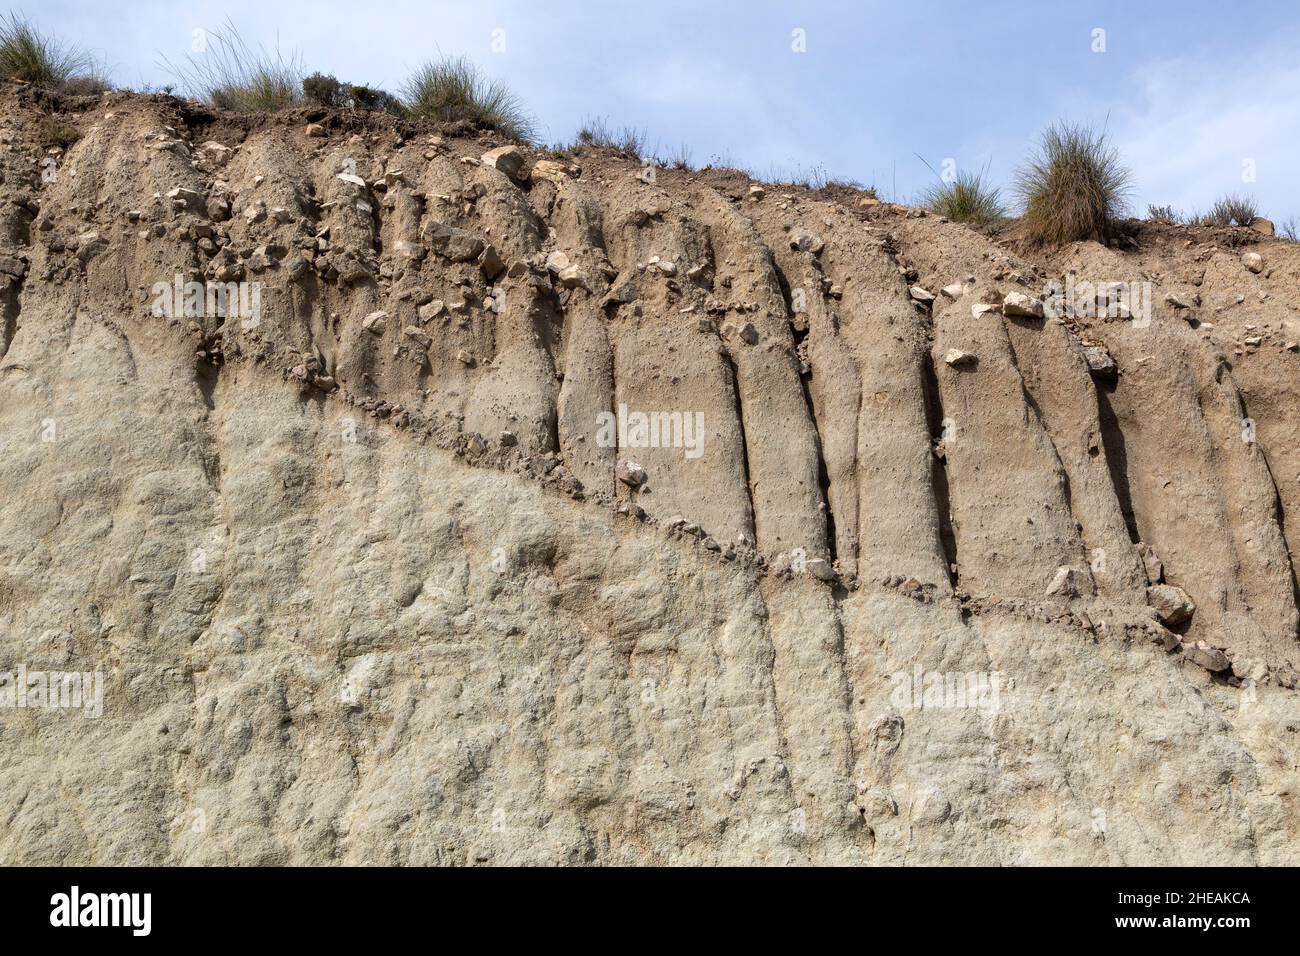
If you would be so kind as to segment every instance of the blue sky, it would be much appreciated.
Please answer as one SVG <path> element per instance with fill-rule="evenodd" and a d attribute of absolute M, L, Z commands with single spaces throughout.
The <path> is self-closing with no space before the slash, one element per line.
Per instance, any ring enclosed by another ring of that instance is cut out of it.
<path fill-rule="evenodd" d="M 1044 126 L 1060 118 L 1105 124 L 1135 175 L 1134 206 L 1165 202 L 1182 209 L 1204 208 L 1227 191 L 1249 194 L 1277 221 L 1300 213 L 1300 9 L 1295 0 L 1129 2 L 839 2 L 708 2 L 587 0 L 343 3 L 330 0 L 177 4 L 156 0 L 122 0 L 118 3 L 48 0 L 25 11 L 40 26 L 101 54 L 119 84 L 167 83 L 162 57 L 178 60 L 188 54 L 193 29 L 219 27 L 228 16 L 249 41 L 300 53 L 306 68 L 395 89 L 418 62 L 434 53 L 464 54 L 517 91 L 540 122 L 547 142 L 568 141 L 586 116 L 643 128 L 664 153 L 686 143 L 697 166 L 717 157 L 761 173 L 817 167 L 906 199 L 934 178 L 917 154 L 939 169 L 947 158 L 959 168 L 988 168 L 995 183 L 1006 184 Z"/>

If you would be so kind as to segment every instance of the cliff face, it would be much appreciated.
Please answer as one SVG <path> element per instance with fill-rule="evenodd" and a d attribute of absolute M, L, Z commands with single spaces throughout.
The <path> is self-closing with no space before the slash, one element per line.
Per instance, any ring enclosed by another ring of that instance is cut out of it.
<path fill-rule="evenodd" d="M 84 136 L 64 154 L 46 154 L 36 102 L 6 90 L 0 147 L 0 672 L 103 674 L 102 716 L 48 706 L 0 677 L 0 860 L 9 863 L 1298 863 L 1297 544 L 1300 540 L 1300 247 L 1247 231 L 1141 226 L 1127 249 L 1080 244 L 1034 261 L 966 228 L 898 207 L 750 182 L 736 172 L 655 170 L 594 150 L 562 158 L 355 117 L 293 114 L 258 122 L 197 112 L 167 98 L 119 94 L 67 104 Z M 1096 287 L 1124 282 L 1124 302 L 1097 307 Z"/>

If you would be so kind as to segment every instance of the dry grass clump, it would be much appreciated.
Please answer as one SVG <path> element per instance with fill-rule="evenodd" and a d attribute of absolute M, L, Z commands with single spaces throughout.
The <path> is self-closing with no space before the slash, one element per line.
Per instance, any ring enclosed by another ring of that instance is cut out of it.
<path fill-rule="evenodd" d="M 208 31 L 203 50 L 190 53 L 183 64 L 174 64 L 164 58 L 164 67 L 174 75 L 185 92 L 216 107 L 238 112 L 271 112 L 302 103 L 300 59 L 295 52 L 286 59 L 278 49 L 271 52 L 260 46 L 252 48 L 228 20 L 224 29 Z"/>
<path fill-rule="evenodd" d="M 50 117 L 43 121 L 40 130 L 42 145 L 67 148 L 79 140 L 83 134 L 78 128 L 55 117 Z"/>
<path fill-rule="evenodd" d="M 1205 218 L 1207 224 L 1224 227 L 1234 226 L 1247 227 L 1254 223 L 1261 216 L 1254 200 L 1248 197 L 1233 194 L 1222 197 L 1216 201 Z"/>
<path fill-rule="evenodd" d="M 585 120 L 577 135 L 576 142 L 581 145 L 612 149 L 640 160 L 646 152 L 647 138 L 647 131 L 628 126 L 616 131 L 602 116 Z"/>
<path fill-rule="evenodd" d="M 98 93 L 108 89 L 109 85 L 94 57 L 78 47 L 66 45 L 42 33 L 20 14 L 10 13 L 0 17 L 0 79 L 21 81 L 73 94 Z"/>
<path fill-rule="evenodd" d="M 986 181 L 985 172 L 961 171 L 950 181 L 941 181 L 922 191 L 920 204 L 937 215 L 947 217 L 950 221 L 980 225 L 986 224 L 1004 216 L 1005 208 L 1001 200 L 1000 190 Z"/>
<path fill-rule="evenodd" d="M 1161 205 L 1149 204 L 1147 208 L 1147 217 L 1150 221 L 1169 225 L 1178 224 L 1181 220 L 1181 218 L 1171 205 Z"/>
<path fill-rule="evenodd" d="M 524 108 L 520 100 L 501 82 L 487 78 L 472 62 L 463 57 L 442 57 L 424 64 L 408 79 L 401 92 L 406 106 L 414 117 L 444 122 L 465 122 L 477 128 L 494 130 L 505 137 L 531 145 L 537 141 L 537 124 Z"/>
<path fill-rule="evenodd" d="M 1125 211 L 1133 174 L 1121 163 L 1117 148 L 1110 146 L 1105 131 L 1062 122 L 1049 127 L 1041 136 L 1038 150 L 1017 173 L 1015 189 L 1024 206 L 1021 224 L 1026 240 L 1033 245 L 1057 246 L 1074 241 L 1090 239 L 1104 241 L 1114 233 L 1114 223 Z"/>
<path fill-rule="evenodd" d="M 659 164 L 679 170 L 686 171 L 692 170 L 692 151 L 689 145 L 681 142 L 677 147 L 671 149 L 663 156 L 655 156 Z"/>

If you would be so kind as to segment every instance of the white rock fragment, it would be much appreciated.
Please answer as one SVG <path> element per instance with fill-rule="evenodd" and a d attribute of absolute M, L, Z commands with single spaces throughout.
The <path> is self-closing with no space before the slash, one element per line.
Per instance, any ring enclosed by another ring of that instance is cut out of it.
<path fill-rule="evenodd" d="M 808 252 L 817 256 L 824 248 L 824 241 L 816 234 L 805 228 L 801 228 L 792 233 L 789 240 L 790 248 L 795 251 Z"/>
<path fill-rule="evenodd" d="M 634 461 L 625 459 L 619 461 L 616 466 L 616 478 L 630 488 L 638 488 L 646 481 L 647 473 L 643 466 Z"/>
<path fill-rule="evenodd" d="M 953 367 L 959 367 L 972 365 L 976 363 L 977 357 L 973 354 L 954 348 L 948 350 L 945 354 L 944 359 L 945 363 Z"/>
<path fill-rule="evenodd" d="M 1003 298 L 1002 307 L 1003 316 L 1020 316 L 1038 318 L 1042 318 L 1044 313 L 1042 302 L 1023 293 L 1012 291 Z"/>
<path fill-rule="evenodd" d="M 512 180 L 521 183 L 526 182 L 529 176 L 523 153 L 516 146 L 502 146 L 482 154 L 481 160 L 483 165 L 499 170 Z"/>
<path fill-rule="evenodd" d="M 1078 597 L 1080 593 L 1077 580 L 1078 573 L 1074 568 L 1067 566 L 1060 566 L 1045 592 L 1045 596 L 1058 596 L 1068 598 Z"/>

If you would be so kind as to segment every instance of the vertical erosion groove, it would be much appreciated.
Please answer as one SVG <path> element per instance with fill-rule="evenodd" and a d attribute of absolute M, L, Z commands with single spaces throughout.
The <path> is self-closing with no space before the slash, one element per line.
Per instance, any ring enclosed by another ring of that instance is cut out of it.
<path fill-rule="evenodd" d="M 757 540 L 756 516 L 753 489 L 751 482 L 748 439 L 745 430 L 743 406 L 737 367 L 728 349 L 724 345 L 720 350 L 724 365 L 729 372 L 729 383 L 734 403 L 734 409 L 740 440 L 742 454 L 740 463 L 743 482 L 748 498 L 751 522 L 755 522 L 755 540 Z"/>
<path fill-rule="evenodd" d="M 1098 402 L 1102 443 L 1106 454 L 1107 465 L 1111 480 L 1131 540 L 1135 545 L 1141 540 L 1134 510 L 1128 472 L 1128 458 L 1126 441 L 1110 399 L 1110 388 L 1098 387 L 1096 391 Z"/>
<path fill-rule="evenodd" d="M 811 368 L 808 374 L 799 374 L 800 390 L 804 403 L 808 420 L 812 428 L 812 435 L 817 464 L 820 501 L 823 508 L 827 552 L 831 561 L 838 561 L 839 554 L 834 511 L 830 492 L 831 482 L 822 440 L 821 429 L 812 395 L 811 376 L 817 372 Z M 772 261 L 773 271 L 777 279 L 785 306 L 787 319 L 795 314 L 790 283 L 786 274 L 774 257 Z M 796 361 L 800 361 L 811 332 L 811 322 L 807 322 L 802 329 L 791 323 Z"/>
<path fill-rule="evenodd" d="M 956 536 L 953 529 L 946 461 L 931 452 L 931 485 L 939 530 L 939 535 L 950 586 L 956 587 L 959 582 L 959 565 Z M 931 437 L 943 435 L 945 417 L 932 354 L 927 349 L 922 361 L 923 382 L 922 386 L 925 400 L 927 424 Z"/>

